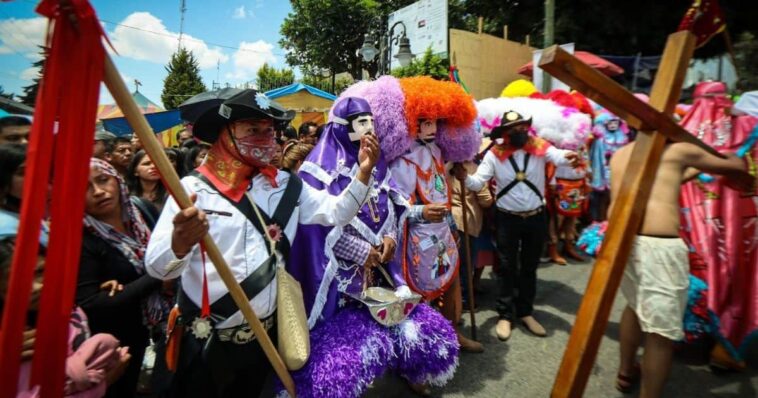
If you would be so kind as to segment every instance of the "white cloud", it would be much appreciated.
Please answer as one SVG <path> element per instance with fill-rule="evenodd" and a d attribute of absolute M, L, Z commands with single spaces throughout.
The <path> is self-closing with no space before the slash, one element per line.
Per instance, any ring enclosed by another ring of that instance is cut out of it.
<path fill-rule="evenodd" d="M 169 31 L 160 19 L 147 12 L 135 12 L 126 17 L 109 35 L 112 42 L 119 55 L 139 60 L 143 60 L 161 64 L 165 64 L 169 61 L 171 56 L 178 49 L 178 33 Z M 201 69 L 214 68 L 218 61 L 225 63 L 230 59 L 219 47 L 211 48 L 203 41 L 184 33 L 182 43 L 184 47 L 193 52 Z M 135 29 L 120 25 L 126 25 L 139 29 Z"/>
<path fill-rule="evenodd" d="M 35 67 L 30 67 L 28 68 L 23 70 L 20 74 L 20 78 L 27 81 L 31 81 L 33 78 L 37 77 L 39 72 L 39 68 Z"/>
<path fill-rule="evenodd" d="M 263 8 L 264 6 L 264 0 L 256 0 L 256 4 L 255 8 Z"/>
<path fill-rule="evenodd" d="M 249 17 L 252 18 L 254 17 L 254 12 L 251 10 L 246 9 L 246 5 L 242 5 L 234 9 L 232 16 L 233 19 L 244 19 Z"/>
<path fill-rule="evenodd" d="M 30 59 L 36 60 L 41 58 L 39 54 L 40 48 L 37 46 L 44 45 L 47 26 L 47 19 L 42 17 L 22 19 L 11 18 L 0 21 L 0 54 L 4 54 L 19 53 Z"/>
<path fill-rule="evenodd" d="M 265 63 L 274 64 L 277 60 L 272 51 L 274 46 L 270 43 L 261 40 L 254 42 L 241 42 L 238 50 L 233 55 L 234 71 L 226 75 L 227 79 L 250 80 L 254 79 L 259 68 Z"/>

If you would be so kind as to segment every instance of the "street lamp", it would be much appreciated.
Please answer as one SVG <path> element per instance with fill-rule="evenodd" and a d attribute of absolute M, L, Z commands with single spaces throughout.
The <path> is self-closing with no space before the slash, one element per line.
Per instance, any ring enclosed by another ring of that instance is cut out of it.
<path fill-rule="evenodd" d="M 395 56 L 402 67 L 408 66 L 415 55 L 411 52 L 410 41 L 406 35 L 406 26 L 402 21 L 398 21 L 389 29 L 389 43 L 386 68 L 387 67 L 386 73 L 391 72 L 391 55 L 392 45 L 395 44 L 399 47 L 398 52 Z M 402 27 L 402 32 L 397 35 L 394 35 L 395 28 L 399 25 Z"/>
<path fill-rule="evenodd" d="M 362 56 L 363 60 L 368 63 L 373 61 L 375 57 L 379 54 L 379 51 L 374 44 L 376 40 L 372 34 L 364 34 L 364 41 L 361 48 L 358 50 L 358 54 Z"/>
<path fill-rule="evenodd" d="M 409 65 L 414 57 L 414 55 L 411 51 L 410 46 L 410 41 L 404 34 L 399 41 L 399 48 L 398 52 L 395 56 L 398 60 L 399 64 L 403 67 L 405 67 Z"/>
<path fill-rule="evenodd" d="M 380 34 L 379 40 L 380 46 L 379 50 L 375 45 L 376 39 L 374 35 L 369 33 L 364 35 L 364 41 L 360 49 L 357 50 L 357 54 L 361 56 L 365 62 L 373 62 L 377 55 L 379 55 L 379 73 L 386 74 L 390 72 L 391 48 L 393 44 L 399 46 L 398 53 L 394 56 L 402 67 L 408 66 L 415 56 L 412 52 L 410 46 L 410 41 L 406 35 L 406 27 L 402 21 L 398 21 L 389 29 L 389 40 L 385 41 L 385 34 Z M 395 35 L 395 29 L 398 25 L 402 26 L 402 32 Z"/>

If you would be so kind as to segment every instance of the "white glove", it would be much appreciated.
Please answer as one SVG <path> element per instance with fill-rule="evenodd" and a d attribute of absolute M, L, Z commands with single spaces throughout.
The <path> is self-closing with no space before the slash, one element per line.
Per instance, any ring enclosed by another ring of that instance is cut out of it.
<path fill-rule="evenodd" d="M 401 299 L 406 299 L 411 298 L 413 293 L 412 292 L 409 288 L 408 286 L 404 285 L 399 287 L 395 290 L 395 296 Z"/>

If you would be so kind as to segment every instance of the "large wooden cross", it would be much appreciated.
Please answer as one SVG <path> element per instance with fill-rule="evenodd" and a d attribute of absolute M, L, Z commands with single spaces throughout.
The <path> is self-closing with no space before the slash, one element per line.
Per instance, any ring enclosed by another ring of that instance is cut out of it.
<path fill-rule="evenodd" d="M 583 393 L 608 321 L 609 314 L 618 289 L 634 238 L 639 230 L 652 186 L 667 140 L 692 143 L 714 154 L 719 154 L 678 125 L 671 117 L 680 95 L 683 82 L 695 45 L 695 36 L 686 30 L 669 36 L 650 96 L 650 104 L 645 103 L 617 83 L 556 46 L 552 46 L 544 52 L 539 65 L 544 70 L 614 113 L 642 132 L 638 136 L 619 192 L 614 193 L 615 200 L 602 248 L 597 258 L 552 390 L 552 397 L 580 397 Z"/>

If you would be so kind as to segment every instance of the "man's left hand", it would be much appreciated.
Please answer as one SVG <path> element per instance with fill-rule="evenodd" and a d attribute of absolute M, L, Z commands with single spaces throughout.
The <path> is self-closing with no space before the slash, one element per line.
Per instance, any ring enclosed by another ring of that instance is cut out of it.
<path fill-rule="evenodd" d="M 576 168 L 580 166 L 581 162 L 581 160 L 579 156 L 576 152 L 570 152 L 566 153 L 565 158 L 569 161 L 572 168 Z"/>

